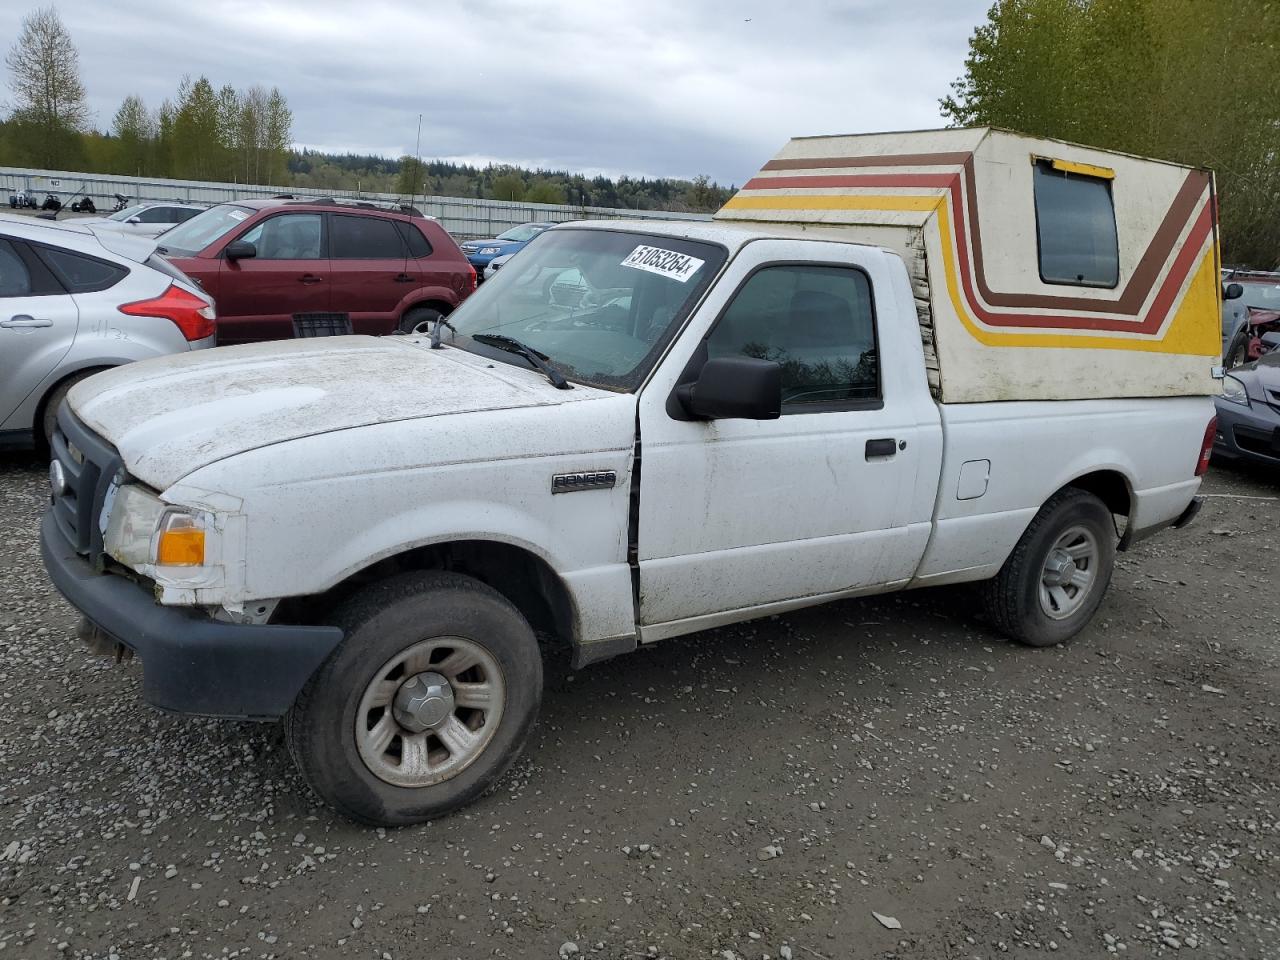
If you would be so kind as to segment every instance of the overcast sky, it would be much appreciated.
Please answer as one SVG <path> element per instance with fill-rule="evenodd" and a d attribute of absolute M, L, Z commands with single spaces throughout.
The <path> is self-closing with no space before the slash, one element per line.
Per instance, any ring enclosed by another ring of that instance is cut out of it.
<path fill-rule="evenodd" d="M 770 2 L 705 0 L 474 0 L 441 4 L 432 0 L 208 0 L 198 3 L 151 0 L 55 0 L 79 51 L 95 124 L 105 129 L 123 96 L 138 92 L 152 108 L 171 96 L 184 72 L 244 88 L 256 83 L 281 88 L 293 112 L 296 144 L 396 156 L 413 151 L 418 115 L 423 115 L 422 156 L 484 163 L 494 161 L 594 173 L 689 177 L 704 172 L 723 183 L 742 183 L 791 136 L 941 126 L 937 102 L 961 70 L 969 33 L 984 16 L 990 0 L 867 0 Z M 11 9 L 14 30 L 20 9 Z"/>

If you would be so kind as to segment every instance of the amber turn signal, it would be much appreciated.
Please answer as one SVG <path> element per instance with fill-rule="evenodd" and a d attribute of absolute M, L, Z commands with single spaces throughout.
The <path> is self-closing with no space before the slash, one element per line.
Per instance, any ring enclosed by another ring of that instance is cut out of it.
<path fill-rule="evenodd" d="M 157 565 L 168 566 L 199 566 L 204 564 L 205 552 L 205 531 L 197 526 L 194 518 L 183 514 L 169 514 L 165 519 L 159 534 L 156 559 Z"/>

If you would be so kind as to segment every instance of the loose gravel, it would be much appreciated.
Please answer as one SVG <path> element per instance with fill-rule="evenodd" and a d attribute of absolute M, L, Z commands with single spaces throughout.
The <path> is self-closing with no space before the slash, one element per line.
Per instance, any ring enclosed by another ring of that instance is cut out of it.
<path fill-rule="evenodd" d="M 89 656 L 74 636 L 75 616 L 45 580 L 34 533 L 47 491 L 42 463 L 11 455 L 0 466 L 0 957 L 175 958 L 706 958 L 710 960 L 1019 957 L 1280 957 L 1280 603 L 1276 583 L 1280 482 L 1259 474 L 1214 469 L 1200 521 L 1121 554 L 1111 592 L 1092 628 L 1066 648 L 1028 650 L 1003 642 L 977 619 L 969 591 L 933 591 L 836 604 L 674 641 L 577 673 L 551 672 L 541 721 L 522 760 L 496 793 L 460 814 L 417 828 L 376 832 L 342 821 L 308 794 L 291 767 L 278 727 L 163 716 L 140 702 L 141 665 Z"/>

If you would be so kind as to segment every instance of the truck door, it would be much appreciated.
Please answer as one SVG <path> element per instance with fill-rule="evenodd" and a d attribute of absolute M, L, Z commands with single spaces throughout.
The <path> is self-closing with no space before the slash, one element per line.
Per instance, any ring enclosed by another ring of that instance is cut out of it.
<path fill-rule="evenodd" d="M 638 527 L 640 619 L 649 640 L 733 619 L 732 611 L 847 593 L 910 578 L 927 541 L 936 477 L 916 490 L 921 453 L 917 438 L 936 411 L 928 394 L 911 301 L 898 305 L 892 268 L 902 263 L 881 251 L 852 245 L 806 241 L 764 240 L 748 244 L 736 257 L 642 395 L 639 410 L 642 453 Z M 775 361 L 783 367 L 782 416 L 773 420 L 685 420 L 671 394 L 678 384 L 693 379 L 703 343 L 708 357 L 742 355 Z M 900 354 L 904 335 L 915 338 L 916 356 Z M 887 330 L 888 324 L 908 324 L 912 330 Z M 911 297 L 904 273 L 897 287 Z"/>

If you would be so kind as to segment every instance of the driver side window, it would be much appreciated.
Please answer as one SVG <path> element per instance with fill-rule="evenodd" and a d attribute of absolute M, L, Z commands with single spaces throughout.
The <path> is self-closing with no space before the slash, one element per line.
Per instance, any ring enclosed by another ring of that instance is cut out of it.
<path fill-rule="evenodd" d="M 255 244 L 258 260 L 309 260 L 321 258 L 321 214 L 283 214 L 263 221 L 245 233 L 239 240 Z"/>
<path fill-rule="evenodd" d="M 802 265 L 780 265 L 760 269 L 750 277 L 724 311 L 707 341 L 708 357 L 743 356 L 774 361 L 782 366 L 783 413 L 807 411 L 805 405 L 866 403 L 880 400 L 880 384 L 871 286 L 865 273 L 855 268 Z"/>

